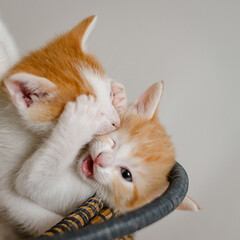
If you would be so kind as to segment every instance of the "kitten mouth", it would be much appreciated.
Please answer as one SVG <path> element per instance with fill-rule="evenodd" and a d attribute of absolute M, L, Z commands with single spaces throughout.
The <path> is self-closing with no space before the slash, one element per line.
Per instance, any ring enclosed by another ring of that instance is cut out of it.
<path fill-rule="evenodd" d="M 84 175 L 88 178 L 93 179 L 94 174 L 93 169 L 93 160 L 91 156 L 89 154 L 83 161 L 81 165 L 81 169 Z"/>

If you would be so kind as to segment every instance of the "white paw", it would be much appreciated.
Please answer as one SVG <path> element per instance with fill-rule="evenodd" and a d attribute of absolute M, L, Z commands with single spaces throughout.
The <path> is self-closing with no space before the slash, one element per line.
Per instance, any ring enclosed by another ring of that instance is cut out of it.
<path fill-rule="evenodd" d="M 83 95 L 78 96 L 75 102 L 69 102 L 67 103 L 63 112 L 59 120 L 64 127 L 70 131 L 80 136 L 84 133 L 89 133 L 87 134 L 93 135 L 96 133 L 98 125 L 97 123 L 99 118 L 99 113 L 100 107 L 99 103 L 95 101 L 94 97 L 91 95 L 88 96 L 83 94 Z"/>
<path fill-rule="evenodd" d="M 111 80 L 111 89 L 113 96 L 113 98 L 112 103 L 115 108 L 119 113 L 123 111 L 126 107 L 127 100 L 124 86 L 120 83 L 113 80 Z"/>

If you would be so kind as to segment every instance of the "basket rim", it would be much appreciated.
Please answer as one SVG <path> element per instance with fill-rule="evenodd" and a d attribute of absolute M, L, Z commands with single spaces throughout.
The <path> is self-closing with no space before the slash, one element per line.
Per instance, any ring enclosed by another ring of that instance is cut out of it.
<path fill-rule="evenodd" d="M 152 202 L 138 209 L 108 220 L 108 221 L 94 225 L 86 226 L 85 227 L 71 232 L 67 232 L 63 234 L 52 237 L 44 237 L 44 239 L 59 240 L 91 240 L 95 239 L 102 240 L 110 240 L 124 236 L 130 234 L 151 224 L 161 219 L 170 213 L 180 205 L 187 193 L 189 181 L 188 176 L 184 168 L 177 162 L 176 162 L 171 171 L 168 178 L 169 182 L 169 185 L 167 189 L 161 196 L 157 198 Z"/>

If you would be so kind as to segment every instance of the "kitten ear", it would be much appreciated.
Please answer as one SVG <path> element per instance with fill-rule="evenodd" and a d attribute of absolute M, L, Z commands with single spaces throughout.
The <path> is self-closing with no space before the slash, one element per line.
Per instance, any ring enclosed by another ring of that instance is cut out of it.
<path fill-rule="evenodd" d="M 20 110 L 25 110 L 29 108 L 33 105 L 45 99 L 50 97 L 51 94 L 52 96 L 53 91 L 56 90 L 56 85 L 52 83 L 52 82 L 45 78 L 26 73 L 18 73 L 10 76 L 3 80 L 3 84 L 4 84 L 12 100 L 16 107 Z"/>
<path fill-rule="evenodd" d="M 135 101 L 133 105 L 136 109 L 138 113 L 144 116 L 149 119 L 151 119 L 156 113 L 157 115 L 157 109 L 159 104 L 163 89 L 164 83 L 163 85 L 163 81 L 155 83 L 151 86 Z"/>
<path fill-rule="evenodd" d="M 84 52 L 86 49 L 86 42 L 90 34 L 94 28 L 95 25 L 97 20 L 97 18 L 96 14 L 85 19 L 76 26 L 72 31 L 75 35 L 80 41 L 81 48 Z"/>
<path fill-rule="evenodd" d="M 189 196 L 186 196 L 183 201 L 178 207 L 177 209 L 180 210 L 197 211 L 201 209 L 200 208 L 197 203 L 192 200 Z"/>

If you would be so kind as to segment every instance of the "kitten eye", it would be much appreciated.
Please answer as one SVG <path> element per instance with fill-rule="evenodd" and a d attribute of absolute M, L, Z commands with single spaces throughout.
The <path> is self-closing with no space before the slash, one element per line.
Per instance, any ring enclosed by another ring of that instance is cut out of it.
<path fill-rule="evenodd" d="M 121 174 L 124 179 L 129 182 L 132 182 L 132 176 L 130 172 L 125 168 L 121 168 Z"/>

